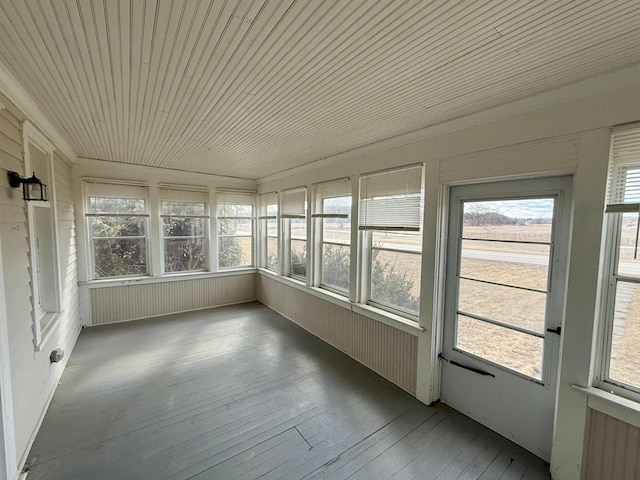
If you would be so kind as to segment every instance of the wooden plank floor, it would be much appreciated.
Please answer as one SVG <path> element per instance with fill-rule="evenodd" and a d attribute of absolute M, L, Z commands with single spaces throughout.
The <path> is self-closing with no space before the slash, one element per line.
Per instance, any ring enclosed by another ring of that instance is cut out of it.
<path fill-rule="evenodd" d="M 258 303 L 254 303 L 121 324 L 89 328 L 82 332 L 29 456 L 28 480 L 219 479 L 368 479 L 549 479 L 547 464 L 469 419 L 445 407 L 429 407 L 360 364 Z"/>

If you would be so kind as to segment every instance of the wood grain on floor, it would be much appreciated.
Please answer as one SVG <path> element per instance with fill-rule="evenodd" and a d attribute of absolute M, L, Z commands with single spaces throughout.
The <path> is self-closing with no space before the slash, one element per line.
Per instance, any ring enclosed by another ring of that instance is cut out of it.
<path fill-rule="evenodd" d="M 108 480 L 304 479 L 549 479 L 548 464 L 462 415 L 443 406 L 430 407 L 337 350 L 262 305 L 253 303 L 83 330 L 30 453 L 28 480 Z"/>

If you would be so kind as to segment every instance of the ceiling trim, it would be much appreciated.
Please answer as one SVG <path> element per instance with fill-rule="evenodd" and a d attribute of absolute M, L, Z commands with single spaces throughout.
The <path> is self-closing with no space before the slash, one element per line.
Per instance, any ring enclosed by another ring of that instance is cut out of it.
<path fill-rule="evenodd" d="M 303 165 L 260 178 L 256 180 L 258 185 L 343 162 L 351 159 L 447 134 L 511 117 L 543 109 L 551 106 L 608 91 L 622 88 L 640 83 L 640 62 L 631 66 L 555 89 L 550 90 L 528 97 L 475 113 L 454 119 L 365 145 L 334 155 L 322 158 Z"/>
<path fill-rule="evenodd" d="M 96 159 L 81 157 L 75 157 L 74 164 L 79 166 L 94 167 L 122 169 L 134 173 L 143 174 L 147 173 L 151 170 L 156 173 L 171 175 L 192 175 L 200 177 L 204 176 L 210 179 L 229 180 L 256 183 L 255 179 L 226 175 L 213 174 L 209 173 L 159 167 L 133 164 L 122 162 L 116 162 L 108 160 Z"/>
<path fill-rule="evenodd" d="M 54 126 L 26 91 L 17 81 L 4 65 L 0 61 L 0 91 L 23 112 L 26 116 L 56 147 L 60 151 L 71 161 L 75 161 L 77 156 L 66 139 Z"/>

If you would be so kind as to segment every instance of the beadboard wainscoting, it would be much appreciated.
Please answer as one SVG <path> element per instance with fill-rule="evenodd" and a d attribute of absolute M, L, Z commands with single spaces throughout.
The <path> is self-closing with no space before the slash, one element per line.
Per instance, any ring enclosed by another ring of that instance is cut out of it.
<path fill-rule="evenodd" d="M 376 372 L 415 396 L 418 340 L 416 336 L 380 322 L 323 299 L 260 274 L 257 280 L 257 296 L 259 301 Z"/>
<path fill-rule="evenodd" d="M 596 480 L 603 479 L 612 480 L 635 479 L 640 478 L 640 428 L 593 409 L 589 409 L 587 425 L 587 430 L 583 468 L 583 480 Z"/>
<path fill-rule="evenodd" d="M 203 309 L 227 305 L 250 302 L 256 300 L 256 272 L 250 271 L 232 275 L 228 274 L 181 280 L 151 281 L 132 282 L 107 286 L 83 285 L 82 288 L 88 288 L 88 295 L 82 296 L 89 304 L 86 309 L 90 314 L 90 325 L 99 325 L 134 320 L 162 315 Z"/>

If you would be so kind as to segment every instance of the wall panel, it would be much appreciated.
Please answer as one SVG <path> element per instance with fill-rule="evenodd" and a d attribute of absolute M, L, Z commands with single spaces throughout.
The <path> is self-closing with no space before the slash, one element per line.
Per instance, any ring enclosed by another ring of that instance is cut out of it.
<path fill-rule="evenodd" d="M 259 301 L 355 359 L 414 395 L 416 391 L 417 337 L 375 320 L 353 312 L 345 308 L 259 274 L 257 282 L 257 295 Z"/>
<path fill-rule="evenodd" d="M 598 411 L 589 409 L 587 428 L 586 444 L 582 479 L 587 480 L 640 480 L 640 428 L 629 424 Z"/>
<path fill-rule="evenodd" d="M 197 279 L 125 285 L 90 289 L 91 325 L 97 325 L 138 319 L 161 315 L 254 301 L 256 285 L 256 273 L 212 277 Z"/>
<path fill-rule="evenodd" d="M 61 312 L 43 333 L 43 340 L 37 348 L 34 344 L 32 309 L 31 273 L 27 213 L 20 189 L 8 188 L 6 172 L 12 170 L 25 175 L 23 159 L 22 113 L 13 105 L 2 97 L 2 102 L 8 108 L 0 110 L 0 177 L 6 180 L 0 184 L 0 234 L 2 238 L 2 253 L 6 289 L 8 328 L 17 459 L 20 467 L 24 462 L 30 446 L 57 385 L 80 329 L 77 277 L 74 207 L 69 188 L 71 180 L 71 164 L 55 151 L 54 156 L 54 170 L 55 184 L 48 187 L 51 195 L 55 190 L 58 242 L 58 261 L 60 273 L 62 297 Z M 66 355 L 62 363 L 54 364 L 49 363 L 49 353 L 57 347 L 64 348 Z"/>

